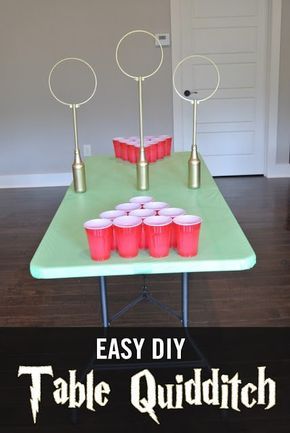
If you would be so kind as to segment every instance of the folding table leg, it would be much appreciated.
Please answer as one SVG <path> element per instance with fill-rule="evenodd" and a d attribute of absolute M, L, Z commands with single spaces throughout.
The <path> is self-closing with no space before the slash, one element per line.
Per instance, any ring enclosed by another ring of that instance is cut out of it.
<path fill-rule="evenodd" d="M 189 283 L 189 274 L 187 273 L 182 273 L 182 280 L 181 284 L 182 290 L 182 323 L 183 327 L 188 327 L 189 321 L 189 291 L 188 287 Z"/>
<path fill-rule="evenodd" d="M 103 327 L 107 328 L 108 326 L 109 328 L 108 310 L 107 297 L 107 293 L 106 280 L 104 276 L 100 276 L 99 279 L 99 283 L 101 302 L 102 319 Z"/>

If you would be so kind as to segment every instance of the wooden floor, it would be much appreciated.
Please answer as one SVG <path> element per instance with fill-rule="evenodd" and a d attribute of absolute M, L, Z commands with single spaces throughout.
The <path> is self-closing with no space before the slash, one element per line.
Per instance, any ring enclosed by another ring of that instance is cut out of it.
<path fill-rule="evenodd" d="M 290 179 L 274 179 L 268 180 L 262 177 L 244 177 L 240 178 L 218 178 L 217 182 L 224 196 L 247 236 L 257 254 L 257 266 L 249 271 L 225 273 L 204 273 L 192 275 L 190 281 L 190 325 L 195 326 L 290 326 Z M 65 192 L 65 188 L 0 189 L 0 326 L 100 326 L 100 304 L 96 279 L 34 280 L 29 273 L 29 262 L 60 202 Z M 116 326 L 175 326 L 179 323 L 153 306 L 143 302 L 113 324 Z M 108 279 L 110 314 L 115 312 L 137 293 L 142 284 L 142 277 L 113 277 Z M 173 308 L 180 309 L 180 276 L 171 274 L 148 277 L 149 286 L 158 299 L 168 302 Z"/>

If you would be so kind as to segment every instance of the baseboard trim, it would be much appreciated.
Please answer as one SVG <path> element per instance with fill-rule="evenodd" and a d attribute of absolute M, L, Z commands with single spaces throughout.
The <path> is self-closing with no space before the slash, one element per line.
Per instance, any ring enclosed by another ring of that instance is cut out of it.
<path fill-rule="evenodd" d="M 266 175 L 266 177 L 271 178 L 284 178 L 282 177 L 289 178 L 290 176 L 290 164 L 276 164 L 269 167 L 268 166 L 268 171 Z"/>
<path fill-rule="evenodd" d="M 69 185 L 72 181 L 72 177 L 71 173 L 49 173 L 45 174 L 38 174 L 16 175 L 4 175 L 0 176 L 0 188 L 16 188 L 39 187 L 46 187 L 65 186 Z"/>

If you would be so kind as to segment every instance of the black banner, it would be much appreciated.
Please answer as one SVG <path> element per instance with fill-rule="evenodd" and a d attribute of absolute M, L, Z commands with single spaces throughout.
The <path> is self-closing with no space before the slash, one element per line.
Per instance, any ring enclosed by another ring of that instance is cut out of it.
<path fill-rule="evenodd" d="M 0 391 L 1 395 L 0 412 L 0 431 L 5 433 L 46 432 L 62 433 L 79 432 L 99 432 L 103 433 L 130 432 L 188 433 L 219 432 L 288 433 L 290 422 L 290 329 L 248 328 L 113 328 L 106 330 L 99 328 L 65 328 L 33 329 L 1 328 L 0 333 Z"/>

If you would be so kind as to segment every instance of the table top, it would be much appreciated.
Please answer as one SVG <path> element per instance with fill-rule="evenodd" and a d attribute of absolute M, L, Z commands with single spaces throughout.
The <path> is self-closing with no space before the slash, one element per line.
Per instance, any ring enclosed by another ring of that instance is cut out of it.
<path fill-rule="evenodd" d="M 244 270 L 253 267 L 256 261 L 255 254 L 243 232 L 228 206 L 204 163 L 202 162 L 200 190 L 187 189 L 187 163 L 189 156 L 188 152 L 180 152 L 150 165 L 150 189 L 144 193 L 136 189 L 136 166 L 109 156 L 99 156 L 86 159 L 87 193 L 74 193 L 73 186 L 69 187 L 61 204 L 31 261 L 30 270 L 33 277 L 46 279 L 57 278 L 166 273 L 222 271 Z M 170 206 L 184 208 L 188 213 L 201 216 L 203 220 L 200 236 L 199 251 L 197 256 L 190 258 L 180 257 L 172 248 L 167 258 L 151 258 L 146 250 L 142 250 L 136 258 L 129 259 L 121 258 L 115 251 L 109 260 L 101 262 L 91 260 L 83 225 L 86 220 L 97 218 L 101 211 L 113 209 L 119 203 L 126 202 L 135 195 L 152 195 L 155 200 L 168 202 Z"/>

